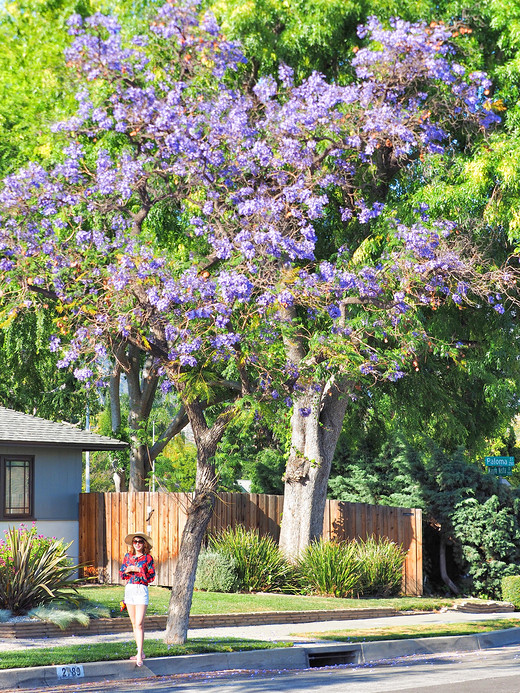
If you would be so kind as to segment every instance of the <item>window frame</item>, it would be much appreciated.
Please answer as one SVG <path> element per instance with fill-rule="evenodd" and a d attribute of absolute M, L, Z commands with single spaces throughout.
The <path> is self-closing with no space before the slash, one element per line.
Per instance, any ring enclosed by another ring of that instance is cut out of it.
<path fill-rule="evenodd" d="M 0 483 L 1 501 L 0 510 L 3 521 L 14 519 L 15 520 L 25 519 L 34 519 L 34 455 L 12 454 L 2 454 L 0 457 L 0 470 L 1 468 Z M 29 509 L 28 513 L 7 513 L 7 463 L 12 461 L 21 461 L 28 462 L 28 473 L 29 477 L 28 486 L 28 501 Z"/>

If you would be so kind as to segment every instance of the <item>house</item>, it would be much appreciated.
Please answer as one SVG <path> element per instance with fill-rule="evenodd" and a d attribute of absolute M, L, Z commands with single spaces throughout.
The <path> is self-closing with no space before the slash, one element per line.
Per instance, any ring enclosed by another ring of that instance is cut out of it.
<path fill-rule="evenodd" d="M 83 462 L 81 454 L 85 451 L 120 450 L 128 446 L 124 442 L 83 430 L 69 424 L 52 422 L 41 418 L 0 407 L 0 540 L 8 527 L 17 527 L 23 524 L 30 529 L 35 524 L 39 534 L 62 539 L 67 543 L 74 541 L 68 552 L 73 562 L 78 562 L 79 548 L 79 495 L 81 491 Z"/>

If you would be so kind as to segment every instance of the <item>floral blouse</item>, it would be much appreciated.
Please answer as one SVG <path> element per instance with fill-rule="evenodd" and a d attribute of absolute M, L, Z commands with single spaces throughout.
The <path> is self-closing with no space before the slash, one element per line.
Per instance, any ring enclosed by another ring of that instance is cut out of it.
<path fill-rule="evenodd" d="M 138 557 L 129 553 L 127 553 L 124 558 L 120 571 L 121 577 L 124 580 L 128 580 L 128 584 L 140 584 L 147 585 L 153 581 L 155 577 L 155 571 L 154 562 L 152 556 L 149 554 L 142 555 Z M 125 575 L 125 569 L 131 565 L 139 567 L 139 572 L 132 572 Z"/>

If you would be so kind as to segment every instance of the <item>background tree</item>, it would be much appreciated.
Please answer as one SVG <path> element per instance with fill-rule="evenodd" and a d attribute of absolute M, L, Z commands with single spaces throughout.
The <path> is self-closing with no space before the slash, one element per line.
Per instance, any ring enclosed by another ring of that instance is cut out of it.
<path fill-rule="evenodd" d="M 330 484 L 334 497 L 346 501 L 359 501 L 378 504 L 422 508 L 424 515 L 424 558 L 428 590 L 437 593 L 443 589 L 456 594 L 460 592 L 500 598 L 500 578 L 506 574 L 516 574 L 519 568 L 520 556 L 517 546 L 519 527 L 518 492 L 469 461 L 461 448 L 449 454 L 441 450 L 430 440 L 424 438 L 420 448 L 396 435 L 381 437 L 379 448 L 368 452 L 360 447 L 348 460 L 344 459 L 341 465 L 342 475 L 331 478 Z"/>

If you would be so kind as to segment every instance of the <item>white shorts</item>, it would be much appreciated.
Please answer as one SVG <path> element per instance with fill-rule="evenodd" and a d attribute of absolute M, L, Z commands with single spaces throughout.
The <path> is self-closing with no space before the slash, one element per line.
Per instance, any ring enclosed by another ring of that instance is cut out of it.
<path fill-rule="evenodd" d="M 147 585 L 139 584 L 134 584 L 130 583 L 125 586 L 125 593 L 124 600 L 127 605 L 148 605 L 149 601 L 149 594 Z"/>

